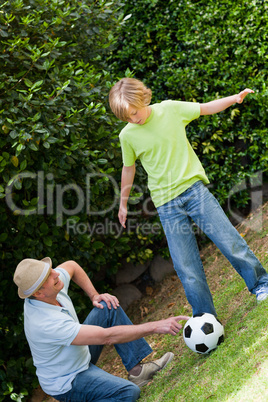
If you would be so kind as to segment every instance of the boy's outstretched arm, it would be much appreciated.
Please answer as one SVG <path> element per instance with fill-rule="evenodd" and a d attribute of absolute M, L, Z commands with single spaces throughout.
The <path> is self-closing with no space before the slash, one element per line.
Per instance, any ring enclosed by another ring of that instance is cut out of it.
<path fill-rule="evenodd" d="M 238 94 L 220 99 L 215 100 L 207 103 L 200 104 L 200 115 L 209 115 L 217 113 L 222 111 L 234 104 L 237 103 L 242 103 L 246 95 L 250 93 L 254 93 L 254 91 L 250 89 L 246 88 L 246 89 L 242 91 Z"/>
<path fill-rule="evenodd" d="M 120 223 L 125 229 L 126 225 L 125 224 L 127 216 L 127 204 L 129 196 L 133 183 L 135 175 L 135 164 L 129 167 L 123 166 L 121 180 L 121 191 L 120 204 L 118 216 Z"/>

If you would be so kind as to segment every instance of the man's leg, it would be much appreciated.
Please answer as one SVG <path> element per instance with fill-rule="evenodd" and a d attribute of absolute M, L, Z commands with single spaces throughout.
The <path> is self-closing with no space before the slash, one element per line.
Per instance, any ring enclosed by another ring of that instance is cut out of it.
<path fill-rule="evenodd" d="M 136 401 L 139 397 L 140 393 L 140 388 L 136 385 L 129 381 L 112 375 L 95 366 L 96 365 L 90 363 L 89 368 L 86 370 L 78 374 L 72 383 L 72 389 L 66 393 L 61 395 L 52 395 L 56 400 L 66 402 L 87 402 L 91 401 L 102 402 L 117 402 L 121 401 L 128 402 Z"/>
<path fill-rule="evenodd" d="M 95 307 L 89 314 L 84 323 L 86 325 L 97 325 L 102 327 L 107 328 L 120 325 L 132 325 L 132 323 L 121 307 L 108 309 L 108 308 L 105 302 L 101 302 L 104 307 L 105 308 L 101 309 Z M 150 354 L 151 354 L 152 350 L 144 338 L 142 338 L 135 341 L 114 345 L 125 367 L 128 372 L 142 360 Z M 96 364 L 102 350 L 103 346 L 94 345 L 90 345 L 89 348 L 92 357 L 91 362 L 94 364 Z"/>

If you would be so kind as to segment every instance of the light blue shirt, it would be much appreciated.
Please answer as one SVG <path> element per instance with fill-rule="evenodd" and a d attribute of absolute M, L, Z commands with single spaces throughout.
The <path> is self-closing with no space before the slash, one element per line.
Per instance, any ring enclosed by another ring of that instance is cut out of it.
<path fill-rule="evenodd" d="M 64 282 L 64 287 L 58 294 L 57 299 L 63 307 L 53 305 L 37 300 L 25 299 L 24 308 L 24 329 L 31 351 L 39 382 L 42 388 L 47 394 L 54 395 L 65 393 L 71 389 L 71 383 L 78 373 L 87 369 L 91 358 L 88 346 L 84 346 L 70 345 L 77 335 L 81 327 L 72 302 L 67 293 L 70 281 L 70 277 L 67 271 L 61 268 L 54 269 L 61 274 L 59 278 Z"/>

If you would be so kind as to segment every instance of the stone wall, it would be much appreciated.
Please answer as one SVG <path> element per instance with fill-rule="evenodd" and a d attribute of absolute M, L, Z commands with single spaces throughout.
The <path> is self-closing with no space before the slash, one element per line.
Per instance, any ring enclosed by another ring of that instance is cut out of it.
<path fill-rule="evenodd" d="M 161 256 L 157 255 L 152 261 L 148 262 L 144 265 L 134 265 L 131 263 L 123 263 L 121 268 L 118 271 L 115 278 L 115 287 L 112 292 L 119 300 L 121 307 L 125 310 L 129 307 L 131 303 L 142 298 L 143 295 L 148 287 L 153 287 L 155 283 L 161 282 L 167 274 L 174 273 L 174 269 L 172 261 L 163 259 Z"/>

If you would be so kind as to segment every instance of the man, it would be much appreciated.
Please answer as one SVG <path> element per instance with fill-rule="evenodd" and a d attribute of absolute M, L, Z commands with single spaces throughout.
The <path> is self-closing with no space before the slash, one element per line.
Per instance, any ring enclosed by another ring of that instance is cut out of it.
<path fill-rule="evenodd" d="M 24 259 L 18 264 L 14 276 L 14 281 L 18 287 L 19 298 L 25 299 L 24 308 L 24 329 L 31 351 L 41 387 L 48 394 L 60 401 L 136 401 L 140 394 L 140 387 L 148 383 L 155 373 L 163 368 L 172 360 L 174 355 L 170 351 L 156 361 L 143 364 L 139 363 L 153 351 L 143 337 L 155 333 L 176 335 L 183 326 L 177 321 L 189 319 L 185 316 L 171 317 L 167 319 L 138 325 L 133 325 L 120 306 L 117 298 L 107 293 L 103 294 L 98 293 L 84 270 L 75 261 L 68 261 L 53 269 L 51 259 L 47 257 L 40 261 L 33 259 Z M 95 366 L 104 344 L 113 344 L 121 358 L 128 372 L 130 381 L 109 374 Z M 83 324 L 79 323 L 74 307 L 68 293 L 69 284 L 71 279 L 84 290 L 91 300 L 94 307 Z"/>

